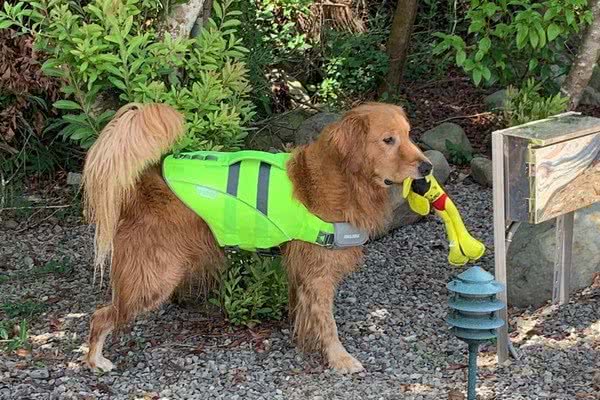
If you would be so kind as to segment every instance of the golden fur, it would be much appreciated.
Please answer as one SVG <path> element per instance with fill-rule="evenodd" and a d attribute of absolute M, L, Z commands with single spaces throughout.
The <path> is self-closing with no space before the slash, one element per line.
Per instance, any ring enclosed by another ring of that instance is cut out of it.
<path fill-rule="evenodd" d="M 112 363 L 101 355 L 104 340 L 112 330 L 133 320 L 138 313 L 154 309 L 167 299 L 186 276 L 193 272 L 209 277 L 222 265 L 223 255 L 205 222 L 173 195 L 160 176 L 159 159 L 183 134 L 182 117 L 167 105 L 140 105 L 132 104 L 122 108 L 102 133 L 88 154 L 84 171 L 84 188 L 87 216 L 96 226 L 96 266 L 101 268 L 107 258 L 111 258 L 112 303 L 95 311 L 91 322 L 87 363 L 91 368 L 112 369 Z M 421 167 L 430 165 L 423 154 L 409 139 L 409 124 L 401 107 L 369 102 L 346 113 L 341 120 L 328 126 L 314 143 L 296 149 L 288 165 L 289 176 L 293 183 L 295 196 L 313 212 L 324 220 L 349 222 L 372 233 L 380 231 L 390 213 L 388 186 L 410 177 L 421 178 Z M 347 353 L 339 339 L 332 310 L 336 288 L 340 281 L 358 266 L 362 258 L 362 249 L 358 247 L 334 250 L 294 240 L 283 247 L 283 256 L 288 276 L 290 315 L 294 322 L 295 337 L 302 348 L 320 350 L 331 367 L 341 372 L 355 372 L 362 369 L 360 362 Z"/>

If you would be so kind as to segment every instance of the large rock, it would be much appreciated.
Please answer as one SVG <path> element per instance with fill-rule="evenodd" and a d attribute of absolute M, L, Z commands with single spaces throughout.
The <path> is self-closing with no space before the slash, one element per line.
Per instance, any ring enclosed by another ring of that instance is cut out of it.
<path fill-rule="evenodd" d="M 584 90 L 581 96 L 580 104 L 585 105 L 600 106 L 600 68 L 597 63 L 593 70 L 593 72 L 587 87 Z M 551 67 L 553 73 L 556 77 L 553 81 L 559 86 L 561 86 L 566 78 L 569 70 L 568 66 L 569 62 L 568 60 L 565 68 L 560 68 L 556 65 Z"/>
<path fill-rule="evenodd" d="M 326 126 L 336 121 L 340 118 L 340 114 L 326 112 L 322 112 L 314 115 L 304 121 L 295 133 L 294 142 L 297 145 L 309 144 L 315 140 Z"/>
<path fill-rule="evenodd" d="M 585 88 L 583 92 L 580 100 L 580 104 L 587 105 L 596 106 L 600 106 L 600 91 L 588 86 L 588 87 Z"/>
<path fill-rule="evenodd" d="M 583 91 L 580 103 L 585 105 L 600 106 L 600 67 L 597 65 L 595 65 L 593 71 L 593 72 L 587 87 Z"/>
<path fill-rule="evenodd" d="M 483 157 L 474 157 L 471 161 L 471 175 L 474 181 L 478 183 L 483 186 L 492 187 L 493 181 L 492 165 L 492 161 L 487 158 Z"/>
<path fill-rule="evenodd" d="M 588 87 L 595 89 L 596 91 L 600 91 L 600 67 L 597 63 L 594 67 L 592 75 L 589 82 Z"/>
<path fill-rule="evenodd" d="M 451 169 L 449 164 L 444 155 L 440 152 L 436 150 L 428 150 L 424 152 L 426 157 L 430 160 L 434 167 L 433 174 L 437 181 L 441 183 L 445 183 L 450 175 Z"/>
<path fill-rule="evenodd" d="M 421 141 L 426 148 L 439 151 L 444 154 L 445 157 L 450 157 L 450 153 L 446 145 L 447 141 L 469 153 L 472 153 L 473 149 L 471 144 L 463 129 L 457 124 L 447 122 L 425 132 L 421 137 Z"/>
<path fill-rule="evenodd" d="M 521 307 L 531 306 L 538 307 L 552 298 L 553 277 L 555 253 L 555 221 L 548 221 L 537 225 L 523 224 L 517 232 L 510 246 L 507 261 L 508 283 L 508 299 L 510 304 Z M 577 211 L 575 215 L 571 281 L 571 290 L 578 290 L 591 285 L 594 273 L 600 272 L 600 204 L 596 204 L 590 207 Z"/>
<path fill-rule="evenodd" d="M 290 143 L 294 143 L 296 132 L 311 115 L 311 113 L 302 109 L 297 109 L 291 112 L 273 117 L 269 124 L 265 127 L 257 134 L 250 133 L 247 138 L 246 142 L 248 147 L 252 149 L 267 151 L 272 148 L 282 149 L 285 144 Z"/>
<path fill-rule="evenodd" d="M 504 107 L 504 103 L 507 97 L 507 89 L 501 89 L 489 95 L 484 98 L 484 102 L 487 109 L 491 111 L 498 110 L 502 110 Z"/>

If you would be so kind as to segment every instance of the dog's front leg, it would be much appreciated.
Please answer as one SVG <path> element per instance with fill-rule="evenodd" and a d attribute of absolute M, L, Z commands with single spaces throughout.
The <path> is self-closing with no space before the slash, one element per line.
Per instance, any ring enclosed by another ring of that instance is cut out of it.
<path fill-rule="evenodd" d="M 294 320 L 294 334 L 301 348 L 308 350 L 317 349 L 321 351 L 331 367 L 336 370 L 343 373 L 353 373 L 363 370 L 362 364 L 347 352 L 339 339 L 335 320 L 333 314 L 333 306 L 336 288 L 341 279 L 353 269 L 361 254 L 357 249 L 334 251 L 300 245 L 292 248 L 286 255 L 289 282 L 291 315 Z"/>

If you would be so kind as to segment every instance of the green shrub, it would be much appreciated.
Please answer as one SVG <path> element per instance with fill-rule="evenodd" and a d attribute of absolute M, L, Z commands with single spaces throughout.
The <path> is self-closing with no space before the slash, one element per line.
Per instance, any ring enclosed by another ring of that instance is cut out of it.
<path fill-rule="evenodd" d="M 243 61 L 246 51 L 237 35 L 240 11 L 232 10 L 233 0 L 214 3 L 214 18 L 209 19 L 196 38 L 174 38 L 156 28 L 162 4 L 160 0 L 127 1 L 93 0 L 84 6 L 78 1 L 66 0 L 41 0 L 37 2 L 21 1 L 12 6 L 4 2 L 4 11 L 0 13 L 0 27 L 12 26 L 35 34 L 37 49 L 47 54 L 48 58 L 43 67 L 45 74 L 63 79 L 65 83 L 61 89 L 65 98 L 54 103 L 55 107 L 68 113 L 53 127 L 61 126 L 63 137 L 78 141 L 83 147 L 89 147 L 120 105 L 129 102 L 162 102 L 172 105 L 185 115 L 187 136 L 173 149 L 236 149 L 245 135 L 244 124 L 254 116 L 253 106 L 248 98 L 250 87 L 246 77 L 247 71 Z M 101 96 L 118 100 L 107 109 L 100 107 L 97 100 Z"/>
<path fill-rule="evenodd" d="M 254 5 L 253 26 L 260 34 L 261 41 L 268 43 L 272 50 L 273 62 L 278 63 L 289 61 L 296 61 L 303 58 L 306 51 L 312 48 L 313 44 L 308 38 L 306 34 L 299 31 L 297 23 L 299 18 L 308 17 L 313 0 L 254 0 Z"/>
<path fill-rule="evenodd" d="M 375 90 L 380 80 L 386 73 L 389 66 L 389 59 L 382 46 L 386 39 L 387 35 L 386 29 L 373 27 L 368 33 L 339 32 L 331 30 L 327 31 L 323 51 L 323 68 L 324 74 L 323 79 L 319 86 L 319 96 L 327 102 L 335 104 L 346 101 L 350 98 L 361 97 Z"/>
<path fill-rule="evenodd" d="M 469 9 L 466 15 L 468 30 L 461 35 L 455 34 L 435 33 L 441 40 L 433 49 L 434 54 L 454 55 L 456 64 L 469 74 L 477 86 L 482 82 L 490 84 L 497 82 L 504 84 L 515 82 L 521 82 L 528 77 L 536 77 L 543 80 L 552 77 L 551 64 L 560 64 L 560 58 L 564 53 L 565 44 L 570 36 L 592 21 L 592 15 L 588 8 L 587 0 L 511 0 L 494 1 L 482 0 L 471 0 Z"/>
<path fill-rule="evenodd" d="M 223 274 L 219 289 L 215 293 L 216 297 L 210 299 L 211 303 L 221 307 L 228 320 L 235 325 L 244 325 L 251 326 L 261 321 L 268 320 L 280 320 L 284 315 L 288 300 L 286 276 L 280 258 L 260 257 L 255 254 L 243 252 L 229 255 L 230 264 Z"/>
<path fill-rule="evenodd" d="M 536 84 L 533 79 L 529 79 L 523 87 L 518 89 L 510 85 L 507 91 L 507 97 L 504 106 L 504 117 L 508 126 L 515 126 L 532 121 L 546 118 L 563 112 L 567 110 L 569 99 L 558 94 L 551 96 L 545 97 L 540 93 L 542 89 L 541 83 Z"/>

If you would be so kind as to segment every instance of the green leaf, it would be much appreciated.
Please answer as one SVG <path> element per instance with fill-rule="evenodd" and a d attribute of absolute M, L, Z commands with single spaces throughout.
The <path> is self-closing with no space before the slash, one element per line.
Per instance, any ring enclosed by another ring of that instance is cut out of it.
<path fill-rule="evenodd" d="M 113 65 L 107 64 L 103 66 L 103 69 L 109 72 L 113 75 L 117 76 L 121 78 L 124 78 L 124 73 L 119 69 Z"/>
<path fill-rule="evenodd" d="M 63 119 L 68 122 L 72 124 L 80 125 L 85 126 L 89 126 L 87 119 L 85 114 L 66 114 L 68 115 L 63 115 Z"/>
<path fill-rule="evenodd" d="M 541 48 L 545 47 L 547 41 L 546 40 L 546 32 L 542 26 L 538 24 L 537 23 L 536 28 L 539 38 L 540 42 L 539 43 L 539 47 Z"/>
<path fill-rule="evenodd" d="M 4 20 L 0 21 L 0 29 L 6 29 L 12 26 L 13 25 L 12 21 L 8 20 Z M 6 2 L 5 4 L 7 4 Z"/>
<path fill-rule="evenodd" d="M 517 47 L 518 49 L 522 49 L 525 45 L 526 44 L 529 31 L 527 26 L 523 25 L 520 25 L 518 29 L 516 40 L 517 42 Z"/>
<path fill-rule="evenodd" d="M 475 62 L 479 62 L 483 59 L 484 55 L 484 53 L 480 50 L 478 50 L 475 55 L 474 60 L 475 58 Z"/>
<path fill-rule="evenodd" d="M 120 80 L 113 76 L 108 77 L 108 79 L 114 86 L 123 91 L 126 91 L 127 88 L 124 82 Z"/>
<path fill-rule="evenodd" d="M 543 19 L 545 22 L 549 21 L 554 18 L 557 14 L 556 9 L 554 8 L 549 8 L 545 13 L 543 17 Z"/>
<path fill-rule="evenodd" d="M 444 40 L 436 45 L 433 49 L 432 52 L 435 56 L 444 52 L 449 49 L 450 44 L 446 41 Z"/>
<path fill-rule="evenodd" d="M 216 15 L 218 19 L 222 20 L 223 16 L 223 12 L 221 7 L 218 2 L 218 0 L 215 0 L 213 3 L 213 7 L 215 14 Z"/>
<path fill-rule="evenodd" d="M 474 69 L 475 68 L 475 64 L 472 59 L 468 59 L 466 60 L 465 61 L 463 67 L 466 72 L 468 72 Z"/>
<path fill-rule="evenodd" d="M 97 57 L 97 59 L 102 61 L 114 63 L 118 63 L 121 62 L 120 58 L 113 54 L 102 54 Z"/>
<path fill-rule="evenodd" d="M 485 37 L 479 41 L 479 49 L 485 53 L 487 53 L 491 47 L 491 41 L 489 37 Z"/>
<path fill-rule="evenodd" d="M 531 46 L 535 49 L 538 46 L 539 42 L 539 37 L 536 31 L 532 30 L 530 30 L 529 34 L 529 38 Z"/>
<path fill-rule="evenodd" d="M 566 12 L 565 12 L 567 24 L 572 25 L 575 20 L 575 16 L 573 11 L 571 10 L 566 10 Z"/>
<path fill-rule="evenodd" d="M 54 107 L 58 109 L 65 110 L 81 110 L 81 108 L 79 104 L 75 102 L 68 100 L 60 100 L 53 103 Z"/>
<path fill-rule="evenodd" d="M 482 69 L 482 73 L 483 77 L 486 81 L 490 80 L 491 76 L 491 72 L 488 67 L 484 66 Z"/>
<path fill-rule="evenodd" d="M 466 53 L 463 51 L 458 51 L 456 54 L 456 64 L 459 66 L 463 66 L 463 64 L 466 59 Z"/>
<path fill-rule="evenodd" d="M 474 20 L 470 25 L 468 29 L 468 33 L 472 33 L 481 31 L 484 26 L 484 21 L 480 20 Z"/>
<path fill-rule="evenodd" d="M 529 71 L 533 71 L 538 65 L 539 63 L 537 59 L 531 59 L 528 66 L 529 70 Z"/>
<path fill-rule="evenodd" d="M 127 19 L 125 23 L 125 25 L 122 32 L 123 36 L 127 36 L 129 33 L 132 27 L 133 23 L 133 15 L 130 15 Z"/>
<path fill-rule="evenodd" d="M 104 36 L 104 38 L 105 40 L 116 44 L 120 44 L 121 43 L 121 39 L 119 36 L 115 35 L 108 35 Z"/>
<path fill-rule="evenodd" d="M 237 26 L 241 24 L 241 22 L 240 21 L 235 19 L 230 19 L 232 20 L 228 20 L 223 23 L 222 28 L 232 27 L 233 26 Z"/>
<path fill-rule="evenodd" d="M 480 69 L 474 69 L 472 74 L 475 85 L 478 86 L 481 81 L 482 77 L 482 73 Z"/>
<path fill-rule="evenodd" d="M 93 135 L 94 133 L 95 132 L 88 127 L 80 127 L 70 134 L 70 139 L 73 140 L 79 140 Z"/>
<path fill-rule="evenodd" d="M 562 29 L 557 24 L 553 23 L 549 25 L 547 29 L 548 41 L 552 41 L 562 33 Z"/>

